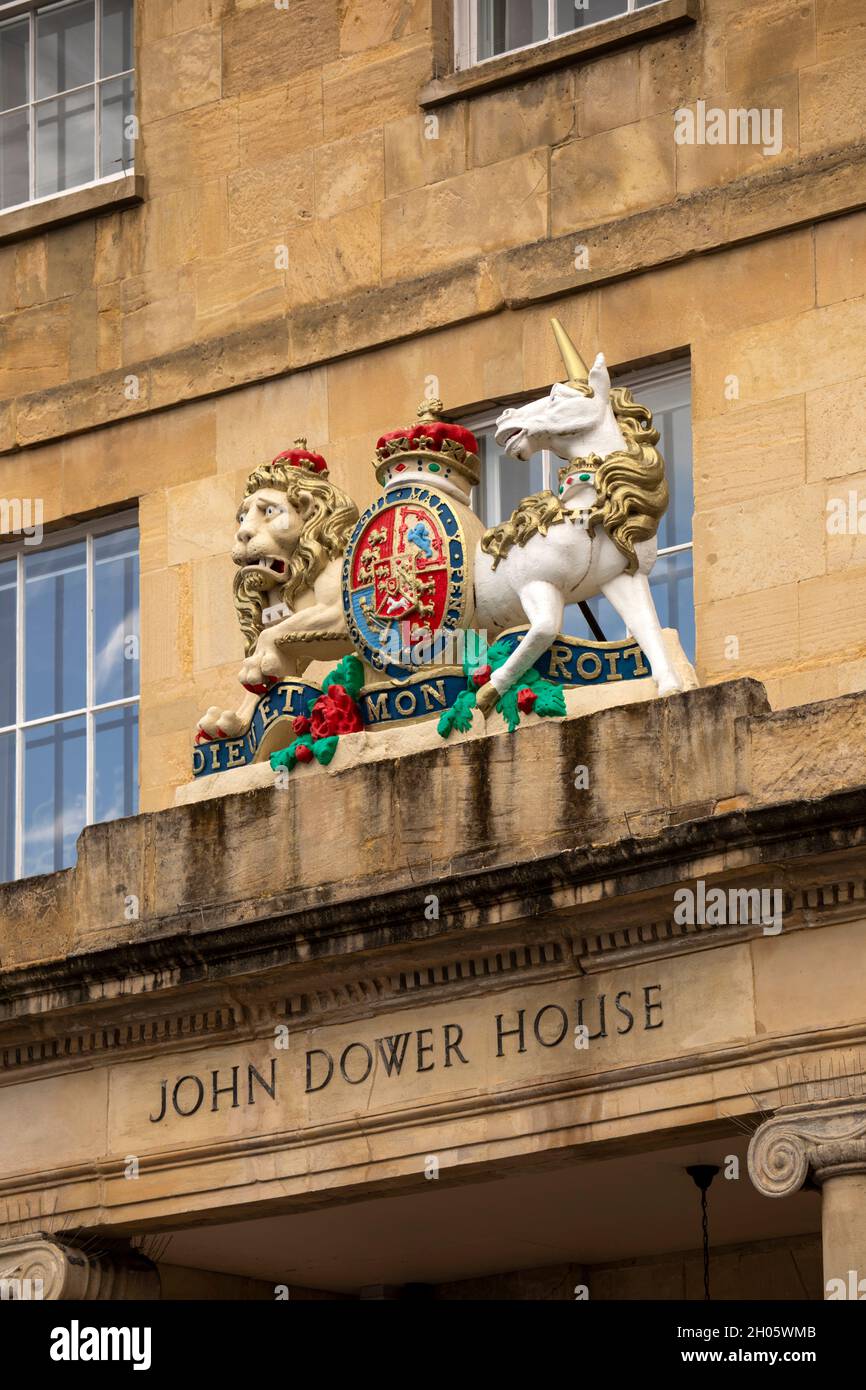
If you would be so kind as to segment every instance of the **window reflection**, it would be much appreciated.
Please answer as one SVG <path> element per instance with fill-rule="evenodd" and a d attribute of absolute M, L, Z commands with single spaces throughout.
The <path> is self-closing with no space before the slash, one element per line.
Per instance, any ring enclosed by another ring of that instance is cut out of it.
<path fill-rule="evenodd" d="M 128 524 L 34 551 L 24 546 L 0 555 L 0 883 L 18 875 L 50 873 L 74 863 L 76 840 L 84 824 L 136 813 L 138 801 L 139 571 L 137 528 Z M 18 628 L 19 605 L 23 610 L 23 621 Z"/>
<path fill-rule="evenodd" d="M 24 562 L 25 588 L 25 718 L 29 720 L 83 707 L 86 702 L 86 544 L 82 541 L 75 544 L 26 555 Z"/>
<path fill-rule="evenodd" d="M 75 841 L 86 820 L 86 721 L 83 715 L 26 729 L 24 737 L 24 857 L 23 871 L 25 875 L 47 873 L 63 868 L 73 861 Z"/>
<path fill-rule="evenodd" d="M 93 544 L 94 584 L 94 705 L 137 695 L 139 687 L 138 634 L 138 564 L 137 531 L 129 530 L 96 537 Z"/>
<path fill-rule="evenodd" d="M 17 653 L 16 649 L 17 561 L 9 560 L 0 563 L 0 728 L 13 724 L 16 718 Z"/>
<path fill-rule="evenodd" d="M 94 716 L 94 822 L 101 822 L 135 814 L 137 810 L 138 719 L 136 705 L 97 712 Z"/>

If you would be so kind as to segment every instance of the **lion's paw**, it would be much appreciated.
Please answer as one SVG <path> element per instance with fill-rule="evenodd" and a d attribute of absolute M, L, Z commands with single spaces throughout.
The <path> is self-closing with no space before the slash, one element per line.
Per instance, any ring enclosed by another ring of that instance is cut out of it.
<path fill-rule="evenodd" d="M 222 736 L 220 731 L 221 727 L 220 721 L 221 712 L 217 706 L 211 706 L 199 720 L 195 737 L 195 743 L 213 740 Z"/>
<path fill-rule="evenodd" d="M 196 742 L 208 741 L 225 738 L 235 738 L 241 735 L 248 727 L 248 723 L 235 711 L 227 709 L 221 710 L 214 706 L 209 708 L 199 722 L 196 738 Z"/>
<path fill-rule="evenodd" d="M 264 654 L 255 652 L 244 661 L 239 673 L 239 682 L 249 691 L 256 694 L 265 694 L 276 681 L 277 677 L 266 672 L 264 668 Z"/>

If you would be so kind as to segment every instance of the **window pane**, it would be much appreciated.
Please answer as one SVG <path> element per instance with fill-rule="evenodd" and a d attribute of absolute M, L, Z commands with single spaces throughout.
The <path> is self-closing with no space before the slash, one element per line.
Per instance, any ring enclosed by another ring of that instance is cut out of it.
<path fill-rule="evenodd" d="M 695 623 L 693 589 L 693 558 L 691 549 L 669 555 L 659 557 L 650 577 L 650 584 L 662 628 L 669 627 L 678 630 L 682 647 L 689 660 L 695 662 Z"/>
<path fill-rule="evenodd" d="M 477 0 L 477 57 L 479 61 L 507 51 L 541 41 L 548 37 L 548 0 Z"/>
<path fill-rule="evenodd" d="M 29 113 L 26 108 L 0 116 L 0 207 L 6 208 L 28 201 L 30 196 L 29 153 Z"/>
<path fill-rule="evenodd" d="M 694 505 L 690 407 L 684 406 L 654 414 L 654 423 L 660 434 L 659 446 L 666 465 L 666 475 L 670 496 L 669 506 L 659 526 L 658 537 L 659 549 L 691 541 Z M 646 402 L 651 407 L 650 392 L 645 392 Z"/>
<path fill-rule="evenodd" d="M 693 592 L 693 568 L 692 551 L 689 550 L 658 558 L 650 577 L 650 585 L 661 626 L 674 628 L 678 631 L 682 647 L 688 659 L 693 663 L 695 658 L 695 622 Z M 588 605 L 604 633 L 606 640 L 621 640 L 625 635 L 625 624 L 605 598 L 599 596 L 589 601 Z M 577 605 L 572 605 L 565 609 L 563 631 L 569 635 L 595 640 Z"/>
<path fill-rule="evenodd" d="M 0 737 L 0 883 L 13 879 L 15 872 L 14 844 L 15 828 L 15 733 L 8 733 Z"/>
<path fill-rule="evenodd" d="M 54 95 L 94 81 L 95 39 L 94 8 L 93 0 L 78 0 L 78 2 L 36 14 L 36 82 L 38 98 Z"/>
<path fill-rule="evenodd" d="M 133 65 L 133 11 L 132 0 L 101 0 L 102 10 L 100 75 L 104 77 L 131 69 Z"/>
<path fill-rule="evenodd" d="M 544 487 L 541 455 L 537 455 L 527 462 L 512 459 L 497 448 L 492 429 L 478 435 L 481 482 L 478 512 L 487 526 L 508 518 L 522 499 Z"/>
<path fill-rule="evenodd" d="M 138 628 L 138 533 L 135 528 L 93 538 L 94 621 L 93 630 L 94 704 L 99 704 L 136 695 L 139 689 Z"/>
<path fill-rule="evenodd" d="M 37 124 L 36 141 L 36 196 L 40 197 L 92 181 L 94 177 L 94 88 L 89 88 L 72 95 L 43 103 L 35 107 Z"/>
<path fill-rule="evenodd" d="M 94 820 L 98 822 L 136 814 L 138 797 L 138 707 L 134 705 L 99 712 L 94 715 L 94 758 L 95 776 L 94 799 Z"/>
<path fill-rule="evenodd" d="M 17 23 L 10 24 L 0 28 L 0 111 L 21 105 L 29 100 L 29 18 Z"/>
<path fill-rule="evenodd" d="M 74 860 L 75 841 L 86 820 L 86 750 L 85 717 L 77 717 L 25 730 L 24 775 L 24 875 L 48 873 L 71 865 Z"/>
<path fill-rule="evenodd" d="M 100 177 L 105 177 L 122 172 L 134 164 L 134 142 L 124 136 L 124 121 L 133 114 L 134 80 L 131 76 L 116 78 L 100 85 L 101 115 L 101 144 Z"/>
<path fill-rule="evenodd" d="M 591 25 L 627 12 L 627 0 L 557 0 L 557 34 L 565 33 L 580 27 Z"/>
<path fill-rule="evenodd" d="M 0 728 L 14 723 L 16 715 L 16 676 L 17 672 L 16 611 L 17 585 L 16 581 L 17 563 L 14 558 L 0 563 Z"/>
<path fill-rule="evenodd" d="M 25 556 L 25 719 L 33 719 L 83 707 L 86 699 L 86 550 L 84 542 Z"/>

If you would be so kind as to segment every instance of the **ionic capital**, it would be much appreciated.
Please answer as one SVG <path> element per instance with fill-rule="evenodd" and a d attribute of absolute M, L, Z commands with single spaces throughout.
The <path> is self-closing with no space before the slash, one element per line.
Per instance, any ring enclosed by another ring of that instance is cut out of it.
<path fill-rule="evenodd" d="M 851 1101 L 829 1100 L 782 1108 L 762 1124 L 753 1135 L 748 1151 L 748 1166 L 751 1179 L 758 1191 L 767 1196 L 780 1197 L 791 1195 L 801 1187 L 808 1177 L 820 1184 L 835 1176 L 851 1173 L 866 1173 L 866 1099 Z"/>
<path fill-rule="evenodd" d="M 134 1252 L 114 1254 L 103 1253 L 90 1254 L 43 1232 L 0 1242 L 0 1298 L 12 1300 L 97 1300 L 154 1299 L 160 1296 L 159 1275 L 153 1263 Z"/>

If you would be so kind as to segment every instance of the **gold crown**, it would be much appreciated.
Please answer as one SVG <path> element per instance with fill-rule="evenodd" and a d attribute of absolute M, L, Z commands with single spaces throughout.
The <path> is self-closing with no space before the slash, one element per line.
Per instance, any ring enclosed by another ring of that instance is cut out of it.
<path fill-rule="evenodd" d="M 574 459 L 571 463 L 559 468 L 558 473 L 559 494 L 564 491 L 566 479 L 570 477 L 574 481 L 592 481 L 590 476 L 604 461 L 599 455 L 591 454 L 583 458 Z M 586 478 L 581 477 L 585 474 Z"/>

